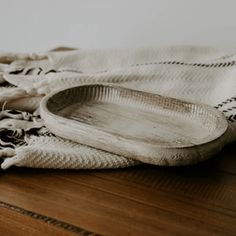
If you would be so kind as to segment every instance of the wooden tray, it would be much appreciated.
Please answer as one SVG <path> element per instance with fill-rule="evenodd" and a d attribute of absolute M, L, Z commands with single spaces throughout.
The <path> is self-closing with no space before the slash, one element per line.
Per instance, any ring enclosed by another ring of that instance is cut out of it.
<path fill-rule="evenodd" d="M 184 165 L 198 162 L 210 157 L 221 149 L 224 143 L 227 131 L 228 123 L 224 116 L 217 110 L 209 106 L 200 104 L 196 104 L 171 98 L 125 88 L 111 85 L 99 84 L 85 85 L 71 88 L 48 95 L 41 101 L 41 114 L 46 126 L 55 134 L 61 137 L 100 149 L 127 157 L 139 160 L 146 163 L 161 165 Z"/>

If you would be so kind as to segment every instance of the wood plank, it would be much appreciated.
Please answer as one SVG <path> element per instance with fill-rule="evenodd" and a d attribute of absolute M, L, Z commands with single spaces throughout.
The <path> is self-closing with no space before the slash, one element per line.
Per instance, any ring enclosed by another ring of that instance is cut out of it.
<path fill-rule="evenodd" d="M 129 223 L 136 227 L 140 226 L 146 231 L 145 226 L 145 222 L 149 222 L 149 228 L 152 224 L 161 225 L 165 228 L 168 228 L 167 221 L 177 233 L 183 222 L 188 222 L 189 230 L 195 230 L 201 226 L 202 233 L 205 229 L 207 235 L 209 229 L 214 230 L 214 226 L 220 230 L 230 232 L 232 226 L 234 221 L 230 216 L 224 215 L 220 212 L 210 211 L 209 209 L 199 208 L 199 206 L 190 205 L 191 201 L 187 202 L 181 202 L 172 198 L 167 194 L 155 193 L 151 191 L 145 191 L 135 186 L 131 188 L 128 184 L 125 189 L 122 184 L 111 185 L 112 181 L 105 183 L 100 181 L 96 183 L 95 178 L 91 179 L 89 175 L 82 176 L 77 183 L 66 181 L 60 178 L 56 178 L 52 175 L 45 176 L 39 175 L 36 179 L 31 175 L 26 181 L 13 176 L 8 177 L 8 185 L 1 184 L 1 189 L 11 193 L 11 195 L 8 194 L 6 200 L 13 199 L 15 203 L 14 192 L 19 195 L 17 203 L 19 205 L 23 202 L 24 206 L 31 207 L 38 212 L 43 210 L 41 213 L 49 215 L 53 213 L 52 217 L 59 217 L 64 220 L 66 220 L 73 224 L 82 225 L 86 228 L 91 227 L 91 222 L 87 222 L 83 215 L 85 215 L 93 221 L 99 224 L 104 228 L 104 222 L 109 222 L 109 226 L 113 226 L 116 230 L 116 224 L 120 224 Z M 115 195 L 121 194 L 125 195 L 127 190 L 129 199 L 125 200 Z M 109 219 L 111 215 L 120 220 L 117 222 L 113 222 Z M 95 184 L 101 187 L 98 190 L 90 189 Z M 175 226 L 176 218 L 180 220 L 179 225 Z M 81 183 L 82 181 L 91 186 L 85 187 Z M 204 230 L 204 220 L 209 222 Z M 110 194 L 103 191 L 105 185 L 106 192 L 110 188 Z M 132 212 L 131 217 L 126 216 L 128 212 Z M 99 228 L 94 228 L 94 232 L 98 232 Z M 62 205 L 64 209 L 57 211 Z M 135 228 L 130 227 L 135 233 Z M 187 232 L 187 226 L 183 229 Z M 20 186 L 16 191 L 16 186 Z M 147 206 L 147 202 L 152 203 Z M 34 198 L 34 200 L 28 200 Z"/>
<path fill-rule="evenodd" d="M 2 235 L 13 236 L 28 236 L 26 235 L 35 236 L 50 235 L 59 236 L 71 236 L 76 234 L 72 233 L 71 233 L 60 228 L 39 220 L 37 220 L 33 218 L 20 213 L 20 212 L 7 208 L 8 204 L 4 207 L 3 208 L 3 204 L 1 204 L 0 211 L 0 234 Z"/>
<path fill-rule="evenodd" d="M 236 176 L 234 175 L 218 172 L 212 172 L 206 169 L 203 170 L 200 168 L 194 171 L 194 169 L 187 171 L 187 169 L 176 169 L 168 170 L 160 168 L 157 168 L 150 166 L 133 168 L 128 171 L 119 172 L 111 171 L 109 175 L 107 172 L 96 172 L 89 174 L 95 177 L 92 181 L 88 178 L 83 182 L 91 184 L 96 183 L 96 178 L 104 179 L 104 181 L 109 181 L 112 183 L 116 182 L 127 186 L 142 189 L 151 193 L 158 192 L 156 193 L 163 192 L 171 196 L 171 198 L 182 199 L 182 198 L 191 203 L 195 203 L 201 207 L 207 202 L 208 206 L 236 210 L 236 204 L 235 200 L 236 192 Z M 75 180 L 80 177 L 72 174 L 67 176 L 68 179 Z"/>
<path fill-rule="evenodd" d="M 197 166 L 176 168 L 164 168 L 155 166 L 145 165 L 125 169 L 115 170 L 88 171 L 58 170 L 44 170 L 17 168 L 13 168 L 0 173 L 0 200 L 39 214 L 59 220 L 83 229 L 87 232 L 92 232 L 104 235 L 236 235 L 236 179 L 234 162 L 235 152 L 234 143 L 226 148 L 219 156 Z M 225 163 L 222 168 L 221 163 Z"/>
<path fill-rule="evenodd" d="M 74 185 L 60 180 L 51 182 L 51 179 L 56 179 L 54 177 L 47 179 L 47 183 L 52 183 L 54 189 L 52 190 L 51 185 L 47 186 L 50 188 L 40 187 L 45 185 L 44 179 L 42 177 L 37 180 L 39 186 L 28 182 L 20 181 L 16 179 L 8 179 L 8 185 L 1 184 L 1 190 L 4 190 L 5 194 L 1 194 L 1 198 L 25 207 L 25 208 L 39 212 L 43 214 L 49 215 L 54 218 L 59 218 L 75 225 L 78 225 L 91 231 L 107 235 L 130 235 L 132 231 L 137 235 L 142 235 L 146 233 L 150 235 L 154 235 L 158 232 L 161 233 L 165 224 L 164 219 L 158 219 L 159 224 L 157 224 L 150 218 L 149 214 L 152 216 L 156 216 L 157 210 L 150 207 L 143 206 L 139 204 L 108 194 L 78 185 Z M 134 219 L 134 215 L 127 212 L 127 208 L 130 204 L 133 210 L 133 214 L 138 208 L 139 213 Z M 147 216 L 149 221 L 148 224 L 143 224 L 143 222 Z M 121 229 L 122 232 L 117 232 L 117 229 Z M 15 191 L 16 186 L 21 186 Z M 167 219 L 170 214 L 165 217 Z M 166 226 L 167 232 L 169 231 Z M 17 194 L 17 200 L 15 197 Z"/>

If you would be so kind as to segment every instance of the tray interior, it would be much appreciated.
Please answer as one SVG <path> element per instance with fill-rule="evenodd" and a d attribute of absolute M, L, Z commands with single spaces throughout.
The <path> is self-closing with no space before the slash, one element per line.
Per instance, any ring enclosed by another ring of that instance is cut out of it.
<path fill-rule="evenodd" d="M 179 100 L 117 87 L 99 85 L 94 86 L 84 86 L 73 88 L 59 92 L 49 99 L 47 107 L 52 113 L 70 120 L 77 121 L 84 124 L 120 137 L 139 141 L 167 146 L 182 147 L 195 145 L 210 141 L 222 133 L 224 128 L 220 122 L 220 118 L 217 113 L 207 107 L 185 102 Z"/>

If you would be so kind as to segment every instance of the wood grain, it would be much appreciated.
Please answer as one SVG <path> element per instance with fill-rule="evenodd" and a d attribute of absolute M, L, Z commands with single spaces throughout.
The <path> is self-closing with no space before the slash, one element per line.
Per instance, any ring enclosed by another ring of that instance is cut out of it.
<path fill-rule="evenodd" d="M 24 236 L 29 235 L 39 235 L 37 236 L 45 235 L 66 236 L 75 235 L 75 234 L 68 232 L 65 231 L 57 227 L 53 227 L 50 225 L 46 224 L 26 215 L 22 214 L 21 215 L 22 211 L 19 212 L 19 208 L 11 206 L 7 204 L 4 204 L 0 203 L 1 207 L 0 208 L 0 231 L 1 235 L 11 236 L 20 235 Z M 34 212 L 35 216 L 34 217 L 37 215 Z"/>
<path fill-rule="evenodd" d="M 14 168 L 0 172 L 0 201 L 15 207 L 6 207 L 0 204 L 0 235 L 11 235 L 68 235 L 76 233 L 80 235 L 92 235 L 96 234 L 105 235 L 201 235 L 236 235 L 236 166 L 235 157 L 236 153 L 235 143 L 227 146 L 217 157 L 196 166 L 168 168 L 146 165 L 117 170 L 83 171 L 63 170 L 49 170 Z"/>
<path fill-rule="evenodd" d="M 61 137 L 83 144 L 143 162 L 156 165 L 172 166 L 192 164 L 206 159 L 218 152 L 227 140 L 229 130 L 227 120 L 218 110 L 206 105 L 192 103 L 172 98 L 130 89 L 114 85 L 94 84 L 92 85 L 84 85 L 71 88 L 51 94 L 43 98 L 40 108 L 40 112 L 44 121 L 46 126 L 55 134 Z"/>

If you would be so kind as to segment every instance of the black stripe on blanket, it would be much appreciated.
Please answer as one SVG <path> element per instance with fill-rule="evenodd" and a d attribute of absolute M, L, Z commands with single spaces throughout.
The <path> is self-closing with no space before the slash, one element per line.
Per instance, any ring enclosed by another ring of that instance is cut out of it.
<path fill-rule="evenodd" d="M 0 131 L 0 149 L 7 148 L 14 148 L 18 146 L 22 146 L 26 145 L 26 143 L 24 139 L 25 137 L 25 131 L 22 129 L 18 129 L 14 130 L 5 128 L 1 128 Z"/>
<path fill-rule="evenodd" d="M 236 62 L 235 60 L 231 60 L 231 61 L 224 62 L 204 63 L 189 63 L 181 61 L 158 61 L 142 63 L 139 63 L 131 65 L 130 67 L 135 67 L 153 65 L 177 65 L 181 66 L 198 67 L 207 68 L 211 67 L 216 68 L 224 68 L 236 66 Z M 52 68 L 46 71 L 44 70 L 40 67 L 33 67 L 29 68 L 20 68 L 13 70 L 9 72 L 8 73 L 12 75 L 17 75 L 21 74 L 22 75 L 46 75 L 50 73 L 72 72 L 75 73 L 83 73 L 82 71 L 71 68 L 59 69 L 55 70 L 57 69 Z M 104 73 L 110 71 L 105 69 L 104 70 L 95 72 L 96 73 Z"/>
<path fill-rule="evenodd" d="M 36 127 L 24 129 L 14 129 L 11 127 L 4 127 L 0 128 L 0 149 L 9 148 L 14 148 L 22 146 L 27 145 L 27 141 L 25 140 L 31 136 L 55 136 L 44 126 L 39 126 L 41 127 Z M 0 120 L 9 119 L 23 120 L 31 122 L 37 122 L 41 119 L 39 115 L 35 115 L 28 112 L 24 112 L 16 110 L 5 110 L 0 113 Z"/>

